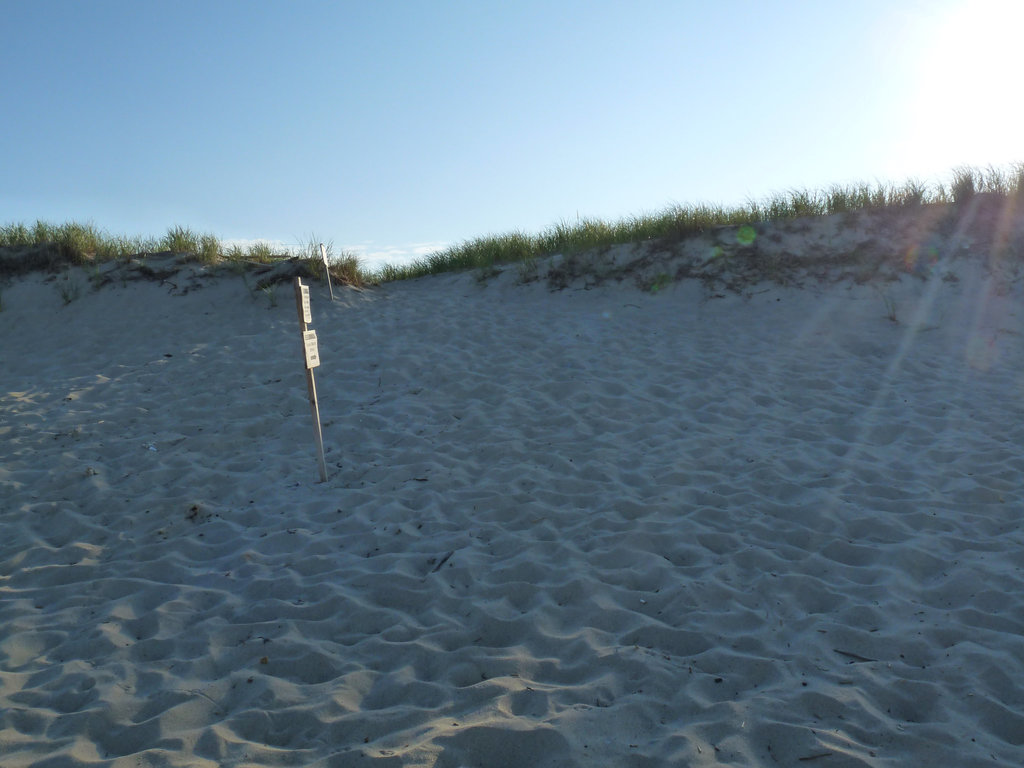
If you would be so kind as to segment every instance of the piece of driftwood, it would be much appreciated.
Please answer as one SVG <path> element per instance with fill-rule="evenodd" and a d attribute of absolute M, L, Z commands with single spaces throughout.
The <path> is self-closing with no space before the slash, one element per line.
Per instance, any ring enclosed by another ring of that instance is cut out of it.
<path fill-rule="evenodd" d="M 255 284 L 256 289 L 262 289 L 281 282 L 292 281 L 297 277 L 301 278 L 316 279 L 315 275 L 307 263 L 297 258 L 293 257 L 277 263 L 261 273 Z"/>

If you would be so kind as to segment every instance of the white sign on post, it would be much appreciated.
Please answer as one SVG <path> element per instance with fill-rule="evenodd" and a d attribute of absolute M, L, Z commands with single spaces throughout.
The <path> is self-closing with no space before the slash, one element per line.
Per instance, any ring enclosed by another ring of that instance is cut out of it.
<path fill-rule="evenodd" d="M 308 324 L 312 322 L 311 313 L 310 291 L 308 286 L 302 285 L 301 288 L 301 308 L 303 320 L 304 323 Z"/>
<path fill-rule="evenodd" d="M 316 332 L 315 330 L 308 330 L 303 333 L 303 337 L 305 352 L 306 369 L 311 369 L 320 365 Z"/>

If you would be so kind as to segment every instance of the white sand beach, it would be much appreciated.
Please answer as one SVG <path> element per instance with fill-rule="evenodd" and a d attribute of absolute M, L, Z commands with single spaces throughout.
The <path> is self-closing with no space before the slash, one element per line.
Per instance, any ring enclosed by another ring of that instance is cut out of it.
<path fill-rule="evenodd" d="M 467 272 L 357 290 L 313 284 L 312 312 L 323 364 L 316 371 L 329 480 L 319 482 L 292 285 L 251 293 L 240 275 L 201 276 L 187 264 L 170 277 L 90 287 L 86 270 L 14 277 L 2 289 L 0 363 L 0 764 L 5 768 L 291 766 L 449 768 L 724 766 L 1021 766 L 1024 752 L 1024 282 L 971 250 L 968 242 L 888 281 L 831 280 L 719 290 L 700 280 L 596 283 L 570 273 L 557 290 L 510 268 L 485 280 Z M 778 246 L 810 255 L 814 234 L 794 228 Z M 60 289 L 69 279 L 83 290 L 65 305 Z M 609 264 L 634 251 L 602 255 Z"/>

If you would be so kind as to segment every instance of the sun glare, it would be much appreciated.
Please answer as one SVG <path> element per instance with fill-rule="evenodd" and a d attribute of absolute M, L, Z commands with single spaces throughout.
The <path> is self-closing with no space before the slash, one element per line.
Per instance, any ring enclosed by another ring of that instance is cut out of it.
<path fill-rule="evenodd" d="M 913 166 L 947 168 L 957 165 L 1000 165 L 1024 159 L 1024 144 L 1019 127 L 1024 119 L 1024 100 L 1020 96 L 1024 78 L 1020 57 L 1020 35 L 1024 25 L 1024 3 L 1019 0 L 962 0 L 945 7 L 935 19 L 918 61 L 911 96 L 913 139 L 906 147 L 904 161 Z"/>

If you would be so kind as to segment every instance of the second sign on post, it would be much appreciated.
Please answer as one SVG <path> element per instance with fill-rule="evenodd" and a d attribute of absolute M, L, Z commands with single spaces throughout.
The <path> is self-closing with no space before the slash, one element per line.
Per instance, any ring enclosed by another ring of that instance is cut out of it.
<path fill-rule="evenodd" d="M 315 330 L 308 330 L 303 332 L 303 339 L 304 343 L 306 368 L 311 369 L 320 365 L 316 332 Z"/>

